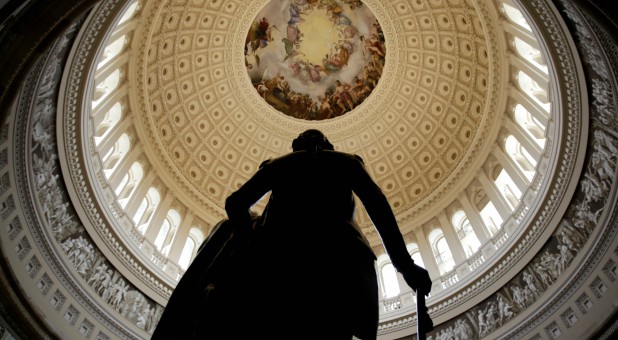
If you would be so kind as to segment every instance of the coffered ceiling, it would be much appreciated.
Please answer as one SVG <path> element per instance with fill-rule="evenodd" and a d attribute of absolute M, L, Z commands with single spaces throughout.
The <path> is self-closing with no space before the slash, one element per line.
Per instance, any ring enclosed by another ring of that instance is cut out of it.
<path fill-rule="evenodd" d="M 142 21 L 131 43 L 133 51 L 128 72 L 136 127 L 146 154 L 160 176 L 184 204 L 206 214 L 222 218 L 224 199 L 247 180 L 264 160 L 291 151 L 291 140 L 306 128 L 323 129 L 337 150 L 358 154 L 364 159 L 370 172 L 384 191 L 401 221 L 410 220 L 429 209 L 443 209 L 452 190 L 458 190 L 470 180 L 493 144 L 503 111 L 498 99 L 505 90 L 504 67 L 495 61 L 505 59 L 504 37 L 495 34 L 499 29 L 498 15 L 491 3 L 457 0 L 405 1 L 362 1 L 375 16 L 384 33 L 386 52 L 382 76 L 370 96 L 350 112 L 329 120 L 311 121 L 290 117 L 276 110 L 257 93 L 248 74 L 244 49 L 247 35 L 257 15 L 270 1 L 232 1 L 178 0 L 147 2 L 142 11 Z M 295 1 L 308 7 L 316 1 Z M 368 219 L 362 214 L 361 221 L 367 226 Z"/>

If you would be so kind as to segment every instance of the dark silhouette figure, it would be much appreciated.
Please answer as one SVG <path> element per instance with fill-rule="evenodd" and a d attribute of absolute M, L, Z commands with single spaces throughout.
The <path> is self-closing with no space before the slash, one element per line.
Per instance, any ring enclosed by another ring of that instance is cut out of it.
<path fill-rule="evenodd" d="M 411 288 L 429 294 L 431 281 L 426 270 L 414 264 L 408 252 L 394 215 L 386 197 L 367 172 L 360 157 L 337 151 L 319 130 L 306 130 L 293 141 L 293 152 L 278 158 L 264 162 L 254 176 L 227 198 L 225 206 L 229 220 L 222 221 L 208 239 L 172 295 L 153 338 L 178 338 L 180 327 L 184 329 L 184 338 L 227 339 L 351 339 L 353 335 L 361 339 L 376 339 L 378 324 L 378 288 L 374 254 L 354 218 L 355 204 L 354 193 L 361 200 L 378 232 L 394 265 Z M 269 191 L 270 196 L 263 214 L 257 217 L 250 208 Z M 429 331 L 432 326 L 427 314 L 423 313 L 422 317 Z M 186 314 L 192 308 L 191 321 L 177 314 Z M 171 316 L 170 308 L 179 311 Z"/>

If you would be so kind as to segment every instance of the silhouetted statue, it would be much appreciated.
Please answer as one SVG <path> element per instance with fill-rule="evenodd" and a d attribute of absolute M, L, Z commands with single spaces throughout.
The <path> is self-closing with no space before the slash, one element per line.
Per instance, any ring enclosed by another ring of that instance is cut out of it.
<path fill-rule="evenodd" d="M 414 264 L 408 252 L 394 215 L 386 197 L 367 172 L 360 157 L 337 151 L 320 131 L 311 129 L 301 133 L 292 143 L 293 152 L 264 162 L 254 176 L 227 198 L 225 207 L 229 219 L 221 222 L 207 240 L 172 295 L 153 338 L 250 339 L 351 339 L 353 335 L 363 340 L 376 338 L 378 322 L 378 288 L 374 254 L 354 218 L 355 206 L 354 193 L 361 200 L 380 236 L 393 264 L 411 288 L 429 294 L 431 281 L 426 270 Z M 270 191 L 269 200 L 261 217 L 252 213 L 251 207 Z M 423 314 L 424 321 L 431 327 L 429 316 Z"/>

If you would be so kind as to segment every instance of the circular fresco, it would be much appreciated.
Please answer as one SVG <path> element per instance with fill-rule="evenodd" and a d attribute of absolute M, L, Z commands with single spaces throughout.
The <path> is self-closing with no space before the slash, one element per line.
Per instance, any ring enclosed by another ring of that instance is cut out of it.
<path fill-rule="evenodd" d="M 262 98 L 278 111 L 295 118 L 307 120 L 321 120 L 335 118 L 352 110 L 366 99 L 378 83 L 384 64 L 386 52 L 382 30 L 373 13 L 359 0 L 272 0 L 258 13 L 247 34 L 245 49 L 245 63 L 252 84 Z"/>

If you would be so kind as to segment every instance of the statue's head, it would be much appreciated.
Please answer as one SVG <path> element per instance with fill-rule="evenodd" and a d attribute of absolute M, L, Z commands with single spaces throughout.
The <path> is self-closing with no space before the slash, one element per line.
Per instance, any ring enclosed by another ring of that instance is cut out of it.
<path fill-rule="evenodd" d="M 330 143 L 325 135 L 320 131 L 316 129 L 310 129 L 301 133 L 297 138 L 293 140 L 292 145 L 293 151 L 299 151 L 304 150 L 308 151 L 327 150 L 334 150 L 334 146 Z"/>

